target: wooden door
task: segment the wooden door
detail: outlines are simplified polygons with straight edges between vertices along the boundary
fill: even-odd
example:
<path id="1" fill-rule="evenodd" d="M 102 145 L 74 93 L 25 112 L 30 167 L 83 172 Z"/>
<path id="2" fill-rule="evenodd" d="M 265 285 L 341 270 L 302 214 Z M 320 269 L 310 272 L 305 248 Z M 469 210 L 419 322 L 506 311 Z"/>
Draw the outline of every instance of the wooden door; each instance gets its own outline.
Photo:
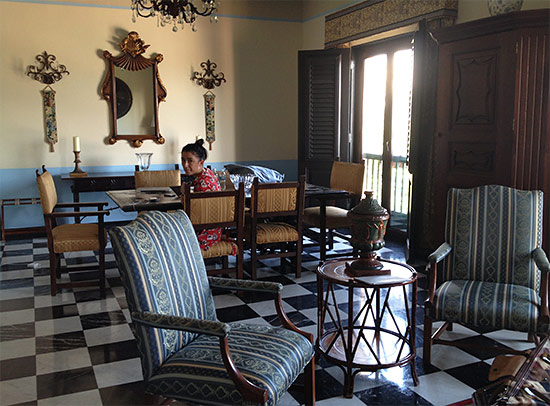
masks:
<path id="1" fill-rule="evenodd" d="M 351 161 L 349 99 L 349 82 L 350 78 L 349 67 L 349 49 L 331 49 L 327 50 L 299 51 L 299 76 L 298 85 L 299 89 L 298 146 L 298 163 L 299 175 L 306 175 L 307 182 L 320 185 L 329 186 L 332 164 L 334 160 Z"/>
<path id="2" fill-rule="evenodd" d="M 434 175 L 435 215 L 436 233 L 442 242 L 444 234 L 445 216 L 447 191 L 453 187 L 467 188 L 487 184 L 511 185 L 511 163 L 513 152 L 513 106 L 515 75 L 515 58 L 514 49 L 506 32 L 442 44 L 440 49 L 438 90 L 437 127 L 434 143 L 434 154 L 433 171 Z"/>

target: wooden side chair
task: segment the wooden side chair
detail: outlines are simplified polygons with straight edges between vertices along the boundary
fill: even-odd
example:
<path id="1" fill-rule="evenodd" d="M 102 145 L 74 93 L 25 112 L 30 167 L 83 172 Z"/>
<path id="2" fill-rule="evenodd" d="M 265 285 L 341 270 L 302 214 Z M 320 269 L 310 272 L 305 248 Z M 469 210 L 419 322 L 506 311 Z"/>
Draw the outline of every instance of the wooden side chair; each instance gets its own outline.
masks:
<path id="1" fill-rule="evenodd" d="M 134 174 L 135 184 L 135 188 L 137 189 L 145 187 L 160 187 L 181 186 L 181 173 L 176 164 L 177 169 L 169 170 L 143 171 L 136 170 Z"/>
<path id="2" fill-rule="evenodd" d="M 308 207 L 304 209 L 303 223 L 308 228 L 320 228 L 320 234 L 318 244 L 322 246 L 321 251 L 321 260 L 326 260 L 326 249 L 333 249 L 333 236 L 336 235 L 345 239 L 346 236 L 335 231 L 337 229 L 344 229 L 349 228 L 350 224 L 347 214 L 348 210 L 343 208 L 332 205 L 326 205 L 325 210 L 325 214 L 323 217 L 323 211 L 321 206 Z M 344 190 L 350 193 L 345 199 L 352 202 L 360 200 L 363 192 L 363 187 L 365 171 L 365 159 L 360 163 L 353 163 L 334 161 L 331 172 L 330 185 L 331 189 Z"/>
<path id="3" fill-rule="evenodd" d="M 303 175 L 298 182 L 266 183 L 259 183 L 258 178 L 254 178 L 251 190 L 250 211 L 246 216 L 245 225 L 245 238 L 251 251 L 251 279 L 256 280 L 257 259 L 280 258 L 282 269 L 286 258 L 294 258 L 295 272 L 298 279 L 301 275 L 302 233 L 302 220 L 304 203 L 305 179 Z M 287 221 L 292 219 L 292 223 Z"/>
<path id="4" fill-rule="evenodd" d="M 233 228 L 237 236 L 232 239 L 225 233 L 221 241 L 210 246 L 208 250 L 200 250 L 204 259 L 222 258 L 222 268 L 215 269 L 211 268 L 207 269 L 209 275 L 217 275 L 234 273 L 237 279 L 243 279 L 243 255 L 244 209 L 245 204 L 244 185 L 240 184 L 238 190 L 232 190 L 209 192 L 190 192 L 190 184 L 185 184 L 183 197 L 184 209 L 191 221 L 195 230 L 199 232 L 206 229 L 221 228 Z M 229 267 L 228 258 L 232 253 L 236 248 L 236 267 Z"/>
<path id="5" fill-rule="evenodd" d="M 146 394 L 178 400 L 194 405 L 201 404 L 275 406 L 300 373 L 304 372 L 304 392 L 306 405 L 315 405 L 315 370 L 313 336 L 298 329 L 287 317 L 282 307 L 281 293 L 283 285 L 276 283 L 213 277 L 208 278 L 194 227 L 183 210 L 172 213 L 148 211 L 126 226 L 112 228 L 109 233 L 115 256 L 125 290 L 140 353 Z M 238 321 L 226 323 L 217 319 L 212 290 L 260 292 L 273 298 L 281 326 L 257 325 Z"/>
<path id="6" fill-rule="evenodd" d="M 105 248 L 107 239 L 104 227 L 104 216 L 110 213 L 102 209 L 108 202 L 85 202 L 59 203 L 53 178 L 43 165 L 41 174 L 36 170 L 37 183 L 43 212 L 48 243 L 50 270 L 51 296 L 55 296 L 58 288 L 69 288 L 99 285 L 103 297 L 105 294 Z M 89 251 L 97 251 L 99 266 L 89 266 L 67 267 L 62 270 L 69 272 L 76 271 L 88 271 L 96 268 L 99 272 L 97 280 L 87 280 L 61 283 L 56 280 L 61 277 L 61 254 L 68 252 Z M 98 218 L 98 223 L 57 224 L 58 218 L 69 218 L 92 217 Z M 74 209 L 83 207 L 96 207 L 98 211 L 74 211 Z M 56 211 L 57 209 L 73 208 L 73 211 Z"/>
<path id="7" fill-rule="evenodd" d="M 431 362 L 431 349 L 433 344 L 461 346 L 455 342 L 441 339 L 441 334 L 455 323 L 477 328 L 495 330 L 504 329 L 528 333 L 527 337 L 537 341 L 537 335 L 549 334 L 549 309 L 548 305 L 550 262 L 541 247 L 542 238 L 543 196 L 542 191 L 525 191 L 497 185 L 488 185 L 469 189 L 449 189 L 447 202 L 446 241 L 428 257 L 428 297 L 425 304 L 424 339 L 423 361 L 428 366 Z M 443 325 L 433 333 L 432 328 L 433 321 L 444 321 Z M 503 349 L 503 353 L 519 353 L 511 349 Z"/>

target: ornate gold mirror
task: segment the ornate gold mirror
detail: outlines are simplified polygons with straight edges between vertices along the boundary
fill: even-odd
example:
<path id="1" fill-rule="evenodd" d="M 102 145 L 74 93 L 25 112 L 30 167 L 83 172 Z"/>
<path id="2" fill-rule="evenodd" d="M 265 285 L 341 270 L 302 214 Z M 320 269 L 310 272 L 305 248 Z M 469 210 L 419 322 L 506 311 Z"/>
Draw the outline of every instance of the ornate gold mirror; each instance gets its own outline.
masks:
<path id="1" fill-rule="evenodd" d="M 167 92 L 160 79 L 158 65 L 163 59 L 162 55 L 158 54 L 148 59 L 142 55 L 149 46 L 144 44 L 137 32 L 133 31 L 119 44 L 122 51 L 121 55 L 114 57 L 107 49 L 102 53 L 108 65 L 107 73 L 101 89 L 102 96 L 109 102 L 111 117 L 111 134 L 108 141 L 113 144 L 120 140 L 128 140 L 136 147 L 140 147 L 145 139 L 151 139 L 162 145 L 166 140 L 160 135 L 158 107 L 160 101 L 165 101 Z"/>

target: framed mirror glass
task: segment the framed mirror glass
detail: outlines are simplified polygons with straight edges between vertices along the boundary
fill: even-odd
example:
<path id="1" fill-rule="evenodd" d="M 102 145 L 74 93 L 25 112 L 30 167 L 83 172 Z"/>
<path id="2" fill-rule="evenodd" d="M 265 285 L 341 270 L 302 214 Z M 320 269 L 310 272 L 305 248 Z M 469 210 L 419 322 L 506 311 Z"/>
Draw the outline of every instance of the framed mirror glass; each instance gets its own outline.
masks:
<path id="1" fill-rule="evenodd" d="M 153 57 L 146 58 L 142 55 L 149 46 L 144 44 L 137 32 L 133 31 L 119 44 L 122 51 L 120 55 L 115 57 L 108 50 L 102 53 L 107 62 L 107 73 L 101 91 L 104 98 L 108 101 L 111 115 L 111 134 L 108 140 L 111 145 L 120 140 L 127 140 L 136 147 L 140 147 L 145 139 L 151 139 L 160 144 L 166 142 L 160 133 L 158 112 L 159 102 L 164 101 L 166 96 L 166 91 L 160 79 L 158 71 L 158 65 L 163 59 L 162 54 L 157 54 Z"/>

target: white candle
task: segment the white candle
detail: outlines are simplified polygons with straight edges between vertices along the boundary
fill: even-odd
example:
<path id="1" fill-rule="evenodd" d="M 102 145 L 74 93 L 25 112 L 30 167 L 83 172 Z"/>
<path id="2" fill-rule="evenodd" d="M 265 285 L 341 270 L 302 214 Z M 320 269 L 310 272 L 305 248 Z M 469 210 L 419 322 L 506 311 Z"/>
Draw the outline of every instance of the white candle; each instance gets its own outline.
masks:
<path id="1" fill-rule="evenodd" d="M 80 151 L 80 141 L 78 136 L 74 136 L 73 139 L 73 151 Z"/>

